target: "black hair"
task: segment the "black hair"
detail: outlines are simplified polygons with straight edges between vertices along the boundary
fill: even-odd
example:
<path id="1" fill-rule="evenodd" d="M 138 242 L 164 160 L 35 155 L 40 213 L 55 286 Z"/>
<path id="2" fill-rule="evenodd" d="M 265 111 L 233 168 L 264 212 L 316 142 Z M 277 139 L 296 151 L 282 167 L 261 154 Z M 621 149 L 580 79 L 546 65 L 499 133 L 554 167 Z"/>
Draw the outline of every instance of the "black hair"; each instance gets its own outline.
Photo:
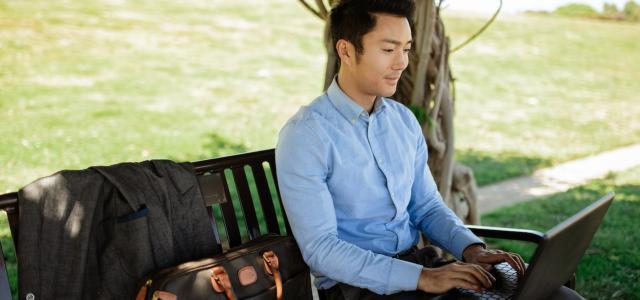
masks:
<path id="1" fill-rule="evenodd" d="M 356 53 L 360 54 L 363 52 L 362 37 L 373 29 L 376 24 L 376 18 L 374 13 L 379 13 L 388 14 L 401 17 L 406 17 L 412 28 L 412 21 L 415 8 L 415 4 L 413 0 L 342 0 L 331 10 L 330 19 L 330 30 L 331 38 L 334 48 L 338 40 L 344 39 L 352 43 L 355 47 Z"/>

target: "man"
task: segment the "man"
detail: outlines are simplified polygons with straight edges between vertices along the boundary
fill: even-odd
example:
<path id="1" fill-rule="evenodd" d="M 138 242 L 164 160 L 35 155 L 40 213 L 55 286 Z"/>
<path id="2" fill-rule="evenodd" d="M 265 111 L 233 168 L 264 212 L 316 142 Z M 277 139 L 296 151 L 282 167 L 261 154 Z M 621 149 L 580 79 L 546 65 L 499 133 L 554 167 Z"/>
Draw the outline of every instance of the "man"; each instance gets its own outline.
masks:
<path id="1" fill-rule="evenodd" d="M 487 250 L 483 242 L 464 226 L 454 213 L 444 205 L 427 164 L 427 148 L 421 128 L 411 111 L 401 104 L 386 98 L 394 94 L 401 74 L 407 66 L 412 37 L 410 22 L 415 7 L 412 0 L 350 0 L 341 2 L 331 11 L 331 34 L 341 63 L 338 74 L 326 92 L 293 116 L 281 130 L 276 152 L 277 175 L 285 209 L 293 232 L 304 258 L 316 277 L 315 285 L 324 299 L 356 299 L 378 294 L 390 294 L 402 291 L 420 290 L 433 293 L 442 293 L 454 288 L 482 290 L 490 287 L 495 279 L 488 271 L 494 263 L 507 262 L 521 275 L 525 272 L 524 262 L 517 254 Z M 433 243 L 447 250 L 463 261 L 434 268 L 399 259 L 414 251 L 420 232 L 424 232 Z"/>

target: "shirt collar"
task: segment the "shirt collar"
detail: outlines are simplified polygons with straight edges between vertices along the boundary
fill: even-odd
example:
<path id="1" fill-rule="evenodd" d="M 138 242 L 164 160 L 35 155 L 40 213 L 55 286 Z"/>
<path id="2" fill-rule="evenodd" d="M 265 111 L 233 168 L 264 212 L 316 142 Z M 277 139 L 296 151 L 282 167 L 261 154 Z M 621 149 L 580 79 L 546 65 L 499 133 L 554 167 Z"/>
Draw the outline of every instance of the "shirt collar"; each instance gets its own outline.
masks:
<path id="1" fill-rule="evenodd" d="M 327 94 L 331 102 L 342 115 L 348 120 L 353 122 L 355 120 L 362 114 L 368 115 L 365 110 L 347 95 L 340 87 L 337 82 L 337 77 L 336 75 L 327 90 Z M 373 113 L 377 113 L 382 111 L 386 107 L 385 98 L 378 96 L 374 102 L 374 106 Z"/>

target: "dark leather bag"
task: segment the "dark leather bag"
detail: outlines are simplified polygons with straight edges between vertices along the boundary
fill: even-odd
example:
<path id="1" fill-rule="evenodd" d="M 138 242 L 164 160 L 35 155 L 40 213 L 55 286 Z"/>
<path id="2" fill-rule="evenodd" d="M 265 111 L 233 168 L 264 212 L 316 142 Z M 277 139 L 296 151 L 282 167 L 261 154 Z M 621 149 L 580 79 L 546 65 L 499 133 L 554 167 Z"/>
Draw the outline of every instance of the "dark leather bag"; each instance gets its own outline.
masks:
<path id="1" fill-rule="evenodd" d="M 214 257 L 186 263 L 162 270 L 148 277 L 139 292 L 136 300 L 170 300 L 179 299 L 202 300 L 224 300 L 247 299 L 257 300 L 268 299 L 289 299 L 312 300 L 312 293 L 309 269 L 303 260 L 296 242 L 292 237 L 269 234 L 248 242 L 223 254 Z"/>

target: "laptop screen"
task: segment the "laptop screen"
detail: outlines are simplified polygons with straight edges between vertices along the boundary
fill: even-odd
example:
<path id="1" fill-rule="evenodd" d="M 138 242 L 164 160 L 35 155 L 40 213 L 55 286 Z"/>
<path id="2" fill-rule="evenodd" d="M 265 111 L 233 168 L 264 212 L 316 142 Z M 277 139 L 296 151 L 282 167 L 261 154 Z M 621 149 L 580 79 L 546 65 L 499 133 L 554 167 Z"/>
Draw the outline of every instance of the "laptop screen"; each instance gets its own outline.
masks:
<path id="1" fill-rule="evenodd" d="M 523 279 L 516 293 L 516 299 L 544 299 L 567 282 L 575 271 L 581 258 L 589 246 L 594 235 L 602 221 L 614 197 L 614 193 L 609 193 L 563 222 L 546 232 L 542 240 L 536 250 Z"/>

